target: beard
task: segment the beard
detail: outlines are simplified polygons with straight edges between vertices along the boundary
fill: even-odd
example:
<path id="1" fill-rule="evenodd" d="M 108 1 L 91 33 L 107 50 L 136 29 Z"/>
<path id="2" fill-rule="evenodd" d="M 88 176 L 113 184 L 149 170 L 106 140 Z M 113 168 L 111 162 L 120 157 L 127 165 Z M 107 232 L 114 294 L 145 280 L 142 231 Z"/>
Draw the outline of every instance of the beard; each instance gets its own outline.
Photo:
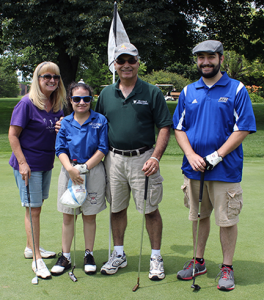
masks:
<path id="1" fill-rule="evenodd" d="M 197 66 L 198 72 L 200 75 L 201 76 L 205 78 L 211 78 L 213 77 L 219 72 L 221 64 L 219 60 L 218 66 L 217 64 L 216 66 L 210 64 Z M 203 72 L 202 68 L 207 66 L 208 67 L 213 67 L 213 70 L 211 72 L 207 73 L 203 73 Z"/>

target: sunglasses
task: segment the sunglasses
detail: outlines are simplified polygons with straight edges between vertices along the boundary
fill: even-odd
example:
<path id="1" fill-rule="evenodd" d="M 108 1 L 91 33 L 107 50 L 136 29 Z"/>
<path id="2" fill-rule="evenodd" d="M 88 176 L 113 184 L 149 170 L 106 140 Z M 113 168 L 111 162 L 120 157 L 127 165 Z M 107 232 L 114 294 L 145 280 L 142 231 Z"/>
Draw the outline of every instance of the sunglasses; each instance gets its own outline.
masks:
<path id="1" fill-rule="evenodd" d="M 43 75 L 42 75 L 37 76 L 45 79 L 43 80 L 51 80 L 53 77 L 54 81 L 59 81 L 60 79 L 60 75 L 55 75 L 45 74 Z"/>
<path id="2" fill-rule="evenodd" d="M 78 103 L 82 100 L 86 103 L 92 102 L 90 101 L 94 98 L 91 96 L 81 96 L 83 97 L 79 96 L 71 96 L 71 98 L 74 103 Z"/>
<path id="3" fill-rule="evenodd" d="M 127 60 L 126 60 L 122 58 L 120 58 L 116 59 L 116 63 L 120 65 L 126 64 L 124 63 L 127 62 L 130 64 L 135 64 L 138 60 L 133 57 L 131 58 L 130 58 Z"/>

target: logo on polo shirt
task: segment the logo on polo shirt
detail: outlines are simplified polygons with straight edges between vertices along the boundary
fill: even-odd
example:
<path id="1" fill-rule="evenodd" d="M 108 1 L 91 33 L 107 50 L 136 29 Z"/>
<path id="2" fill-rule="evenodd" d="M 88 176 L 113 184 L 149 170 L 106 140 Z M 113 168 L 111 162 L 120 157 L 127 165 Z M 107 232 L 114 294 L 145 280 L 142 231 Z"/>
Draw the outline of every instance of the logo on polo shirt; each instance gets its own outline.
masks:
<path id="1" fill-rule="evenodd" d="M 196 99 L 191 102 L 193 103 L 198 103 Z"/>
<path id="2" fill-rule="evenodd" d="M 88 124 L 90 125 L 88 126 L 92 126 L 92 128 L 97 129 L 95 128 L 100 128 L 102 125 L 102 123 L 96 123 L 92 122 Z"/>
<path id="3" fill-rule="evenodd" d="M 218 101 L 219 102 L 225 102 L 225 103 L 228 101 L 228 97 L 220 97 Z"/>
<path id="4" fill-rule="evenodd" d="M 133 100 L 133 104 L 140 105 L 148 105 L 148 101 L 144 100 Z"/>

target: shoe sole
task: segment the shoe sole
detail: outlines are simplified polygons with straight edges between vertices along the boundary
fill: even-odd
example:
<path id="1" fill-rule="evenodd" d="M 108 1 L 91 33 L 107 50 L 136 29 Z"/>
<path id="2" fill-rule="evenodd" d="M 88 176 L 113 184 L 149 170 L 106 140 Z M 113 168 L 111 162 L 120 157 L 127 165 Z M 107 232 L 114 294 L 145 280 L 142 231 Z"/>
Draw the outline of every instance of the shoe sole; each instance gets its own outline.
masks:
<path id="1" fill-rule="evenodd" d="M 35 273 L 38 278 L 47 279 L 49 279 L 53 276 L 49 275 L 45 277 L 38 275 Z"/>
<path id="2" fill-rule="evenodd" d="M 56 256 L 56 254 L 52 255 L 45 255 L 41 253 L 40 253 L 42 258 L 47 259 L 51 258 L 55 258 Z M 33 254 L 29 255 L 24 253 L 25 260 L 26 259 L 32 259 L 33 258 Z"/>
<path id="3" fill-rule="evenodd" d="M 62 272 L 56 272 L 58 273 L 50 271 L 52 272 L 50 273 L 54 276 L 59 276 L 63 274 L 65 272 L 67 272 L 65 271 L 71 268 L 71 264 L 67 266 L 67 268 L 66 266 Z"/>
<path id="4" fill-rule="evenodd" d="M 164 274 L 156 275 L 151 275 L 153 276 L 149 275 L 149 279 L 153 281 L 157 281 L 162 280 L 165 278 L 165 274 L 163 273 Z"/>
<path id="5" fill-rule="evenodd" d="M 84 272 L 88 275 L 92 275 L 96 274 L 96 271 L 90 271 L 86 272 L 86 271 Z"/>
<path id="6" fill-rule="evenodd" d="M 193 278 L 192 276 L 190 277 L 186 277 L 184 278 L 179 275 L 177 275 L 177 278 L 181 280 L 185 280 L 186 281 L 194 279 Z M 194 277 L 200 276 L 198 275 L 202 275 L 206 273 L 207 273 L 207 268 L 206 270 L 199 272 L 196 273 L 195 272 Z"/>
<path id="7" fill-rule="evenodd" d="M 220 287 L 218 284 L 217 288 L 220 290 L 225 291 L 230 291 L 234 289 L 235 287 L 235 285 L 231 286 L 233 287 L 227 288 L 223 286 Z"/>
<path id="8" fill-rule="evenodd" d="M 116 273 L 117 273 L 117 272 L 119 268 L 123 268 L 127 266 L 127 261 L 124 262 L 119 266 L 116 268 L 112 270 L 109 270 L 107 271 L 103 269 L 103 271 L 101 268 L 101 274 L 106 275 L 112 275 Z"/>

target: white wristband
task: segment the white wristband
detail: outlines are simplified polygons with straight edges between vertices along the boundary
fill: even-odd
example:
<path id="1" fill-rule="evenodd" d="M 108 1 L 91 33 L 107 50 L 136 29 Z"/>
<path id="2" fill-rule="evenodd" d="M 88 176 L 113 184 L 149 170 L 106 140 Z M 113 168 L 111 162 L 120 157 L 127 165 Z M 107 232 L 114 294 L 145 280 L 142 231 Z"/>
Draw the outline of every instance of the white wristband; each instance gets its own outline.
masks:
<path id="1" fill-rule="evenodd" d="M 154 159 L 155 160 L 159 163 L 159 160 L 155 157 L 150 157 L 150 159 Z"/>

